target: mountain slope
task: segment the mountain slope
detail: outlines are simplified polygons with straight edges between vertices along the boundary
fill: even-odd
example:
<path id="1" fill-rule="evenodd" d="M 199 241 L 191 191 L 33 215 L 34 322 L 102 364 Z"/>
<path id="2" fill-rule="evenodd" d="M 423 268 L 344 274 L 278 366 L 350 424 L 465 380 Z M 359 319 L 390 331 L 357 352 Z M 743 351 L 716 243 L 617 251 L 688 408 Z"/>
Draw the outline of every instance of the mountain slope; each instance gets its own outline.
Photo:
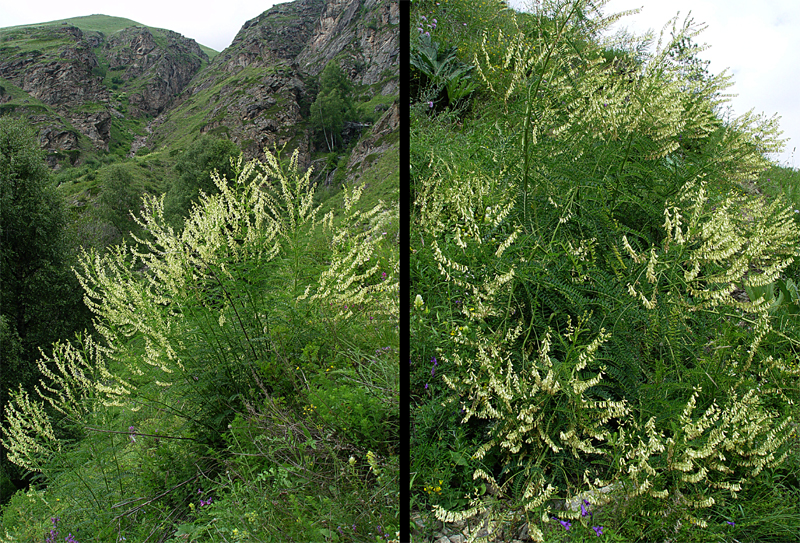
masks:
<path id="1" fill-rule="evenodd" d="M 39 130 L 41 144 L 48 150 L 51 167 L 62 161 L 67 166 L 103 151 L 112 151 L 124 155 L 136 134 L 143 134 L 143 119 L 157 115 L 180 93 L 195 73 L 210 60 L 196 42 L 168 30 L 129 25 L 130 20 L 96 15 L 66 20 L 62 22 L 0 29 L 0 113 L 26 117 Z"/>
<path id="2" fill-rule="evenodd" d="M 348 120 L 361 123 L 347 139 L 360 138 L 365 127 L 377 120 L 396 98 L 397 90 L 399 44 L 398 39 L 399 12 L 397 3 L 386 0 L 296 0 L 277 5 L 244 24 L 231 45 L 214 58 L 206 69 L 200 71 L 176 102 L 174 108 L 153 123 L 153 135 L 147 144 L 152 148 L 186 143 L 202 133 L 223 135 L 238 144 L 248 156 L 263 156 L 264 148 L 287 145 L 290 150 L 299 149 L 303 165 L 309 165 L 316 150 L 308 130 L 309 107 L 316 96 L 319 74 L 328 62 L 336 61 L 355 86 L 355 101 L 361 118 Z"/>
<path id="3" fill-rule="evenodd" d="M 142 27 L 146 28 L 152 32 L 158 32 L 167 30 L 161 28 L 149 26 L 126 18 L 97 14 L 82 16 L 56 20 L 47 22 L 1 28 L 0 31 L 39 27 L 54 26 L 75 26 L 85 33 L 96 32 L 109 35 L 124 29 L 132 27 Z M 219 53 L 212 48 L 199 44 L 200 47 L 210 59 Z"/>
<path id="4" fill-rule="evenodd" d="M 396 200 L 399 114 L 397 101 L 399 37 L 399 12 L 397 0 L 298 0 L 277 5 L 244 24 L 230 47 L 209 60 L 196 43 L 170 31 L 135 25 L 135 21 L 103 16 L 82 17 L 31 27 L 0 29 L 0 113 L 24 117 L 37 128 L 42 146 L 48 150 L 51 167 L 61 170 L 56 178 L 73 214 L 81 240 L 99 238 L 88 244 L 100 246 L 98 203 L 107 191 L 106 180 L 117 175 L 121 167 L 133 181 L 127 187 L 138 194 L 167 192 L 176 175 L 175 164 L 201 135 L 228 138 L 243 150 L 246 158 L 263 157 L 263 150 L 286 146 L 283 157 L 298 149 L 301 168 L 314 167 L 313 180 L 326 186 L 319 196 L 334 203 L 342 183 L 365 182 L 374 197 Z M 352 84 L 354 109 L 344 124 L 341 147 L 331 152 L 314 140 L 309 111 L 318 93 L 320 71 L 331 61 L 340 66 Z"/>

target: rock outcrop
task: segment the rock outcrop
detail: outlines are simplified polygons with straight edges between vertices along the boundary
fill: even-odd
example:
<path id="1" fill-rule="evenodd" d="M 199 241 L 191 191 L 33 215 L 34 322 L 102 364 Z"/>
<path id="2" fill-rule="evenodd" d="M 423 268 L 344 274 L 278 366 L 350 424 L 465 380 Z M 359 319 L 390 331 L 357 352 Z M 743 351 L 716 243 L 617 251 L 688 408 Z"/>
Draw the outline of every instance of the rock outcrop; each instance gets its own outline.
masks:
<path id="1" fill-rule="evenodd" d="M 284 146 L 299 150 L 301 167 L 308 167 L 313 151 L 307 126 L 308 108 L 315 98 L 317 77 L 328 63 L 335 58 L 365 101 L 378 93 L 388 95 L 397 94 L 399 42 L 399 10 L 397 0 L 296 0 L 288 3 L 279 4 L 244 24 L 231 45 L 222 52 L 192 81 L 173 109 L 156 122 L 152 140 L 155 147 L 177 131 L 191 129 L 189 121 L 201 111 L 205 112 L 199 125 L 195 126 L 200 132 L 224 135 L 239 145 L 249 157 L 263 155 L 263 149 Z M 345 140 L 369 131 L 351 122 L 346 124 Z"/>
<path id="2" fill-rule="evenodd" d="M 42 49 L 30 51 L 14 45 L 4 47 L 0 54 L 0 77 L 9 81 L 26 92 L 33 98 L 53 108 L 68 125 L 72 125 L 89 138 L 98 149 L 107 149 L 110 136 L 110 113 L 101 106 L 94 111 L 86 111 L 82 106 L 88 103 L 105 104 L 109 103 L 109 93 L 102 83 L 102 77 L 97 75 L 98 62 L 89 42 L 83 38 L 82 30 L 68 26 L 55 28 L 37 28 L 20 30 L 21 37 L 42 43 Z M 45 139 L 48 145 L 55 145 L 53 149 L 60 150 L 58 142 L 63 142 L 65 138 Z M 46 125 L 43 130 L 53 128 Z"/>
<path id="3" fill-rule="evenodd" d="M 251 66 L 271 66 L 286 61 L 291 64 L 313 37 L 316 23 L 325 6 L 324 0 L 296 0 L 292 2 L 278 4 L 244 24 L 229 47 L 224 50 L 215 60 L 222 70 L 229 73 L 236 69 Z"/>
<path id="4" fill-rule="evenodd" d="M 385 95 L 396 94 L 398 90 L 397 80 L 390 77 L 397 74 L 399 47 L 399 6 L 397 2 L 382 0 L 333 0 L 328 3 L 315 28 L 313 38 L 298 56 L 297 63 L 303 72 L 314 75 L 319 74 L 331 59 L 340 58 L 343 69 L 347 70 L 355 84 L 372 85 L 388 79 L 381 93 Z"/>
<path id="5" fill-rule="evenodd" d="M 103 47 L 109 69 L 122 82 L 137 81 L 136 90 L 129 92 L 128 101 L 132 107 L 130 113 L 136 115 L 156 116 L 162 112 L 176 96 L 181 93 L 208 58 L 196 42 L 171 31 L 161 31 L 161 37 L 167 39 L 167 47 L 160 47 L 149 29 L 142 27 L 132 27 L 123 30 L 109 37 Z"/>
<path id="6" fill-rule="evenodd" d="M 400 119 L 398 102 L 395 102 L 373 126 L 368 136 L 362 139 L 357 143 L 350 156 L 347 167 L 351 180 L 356 181 L 360 178 L 366 168 L 374 161 L 370 158 L 375 158 L 397 145 L 399 137 L 392 137 L 393 135 L 399 136 L 399 129 Z"/>
<path id="7" fill-rule="evenodd" d="M 0 93 L 0 113 L 22 114 L 39 127 L 41 144 L 52 152 L 51 165 L 68 156 L 72 163 L 87 147 L 130 155 L 142 147 L 154 149 L 204 133 L 227 137 L 240 146 L 248 157 L 263 156 L 264 149 L 284 146 L 300 152 L 301 167 L 307 167 L 315 151 L 309 126 L 310 108 L 318 92 L 319 76 L 329 62 L 336 61 L 352 83 L 361 114 L 345 120 L 342 142 L 358 141 L 347 170 L 358 176 L 361 161 L 369 162 L 392 145 L 386 134 L 397 130 L 397 104 L 378 120 L 379 108 L 387 108 L 398 91 L 399 19 L 398 0 L 296 0 L 276 5 L 243 25 L 230 46 L 210 60 L 197 43 L 171 31 L 144 27 L 126 19 L 120 30 L 109 34 L 68 25 L 0 29 L 0 86 L 14 86 L 16 99 L 7 92 Z M 28 45 L 34 41 L 41 46 L 33 51 Z M 22 100 L 18 94 L 26 92 L 31 100 Z"/>

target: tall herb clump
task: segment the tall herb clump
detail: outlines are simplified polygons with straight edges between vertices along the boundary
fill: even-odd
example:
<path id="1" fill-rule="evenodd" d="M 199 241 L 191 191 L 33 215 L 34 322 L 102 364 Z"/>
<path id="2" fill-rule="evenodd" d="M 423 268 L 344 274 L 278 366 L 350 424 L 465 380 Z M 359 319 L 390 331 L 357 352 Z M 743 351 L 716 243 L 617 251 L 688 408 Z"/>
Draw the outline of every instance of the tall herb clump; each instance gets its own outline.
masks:
<path id="1" fill-rule="evenodd" d="M 381 202 L 366 211 L 357 205 L 363 188 L 346 190 L 340 218 L 314 204 L 310 172 L 299 173 L 297 152 L 287 162 L 268 152 L 265 162 L 234 160 L 235 180 L 212 174 L 216 194 L 203 194 L 178 233 L 164 216 L 163 197 L 146 197 L 138 223 L 148 235 L 135 249 L 122 245 L 104 254 L 84 253 L 76 270 L 98 334 L 60 343 L 37 363 L 44 377 L 34 394 L 20 390 L 9 404 L 2 442 L 12 462 L 41 475 L 53 489 L 72 487 L 68 502 L 50 512 L 72 526 L 82 526 L 100 540 L 110 534 L 144 539 L 148 531 L 169 534 L 183 521 L 186 533 L 218 538 L 220 527 L 264 539 L 278 523 L 316 516 L 317 496 L 358 536 L 367 522 L 396 526 L 396 494 L 397 390 L 396 369 L 397 251 L 388 224 L 397 221 L 396 213 Z M 203 515 L 212 502 L 209 485 L 215 502 L 240 507 L 244 493 L 246 505 L 270 512 L 248 520 L 231 512 L 222 524 Z M 261 501 L 280 496 L 288 483 L 295 493 L 321 478 L 327 481 L 326 491 L 314 490 L 312 502 Z M 370 413 L 371 425 L 354 426 L 360 419 L 348 410 L 357 407 Z M 69 427 L 80 440 L 67 443 L 56 430 Z M 368 503 L 331 505 L 343 496 Z M 235 460 L 241 453 L 248 457 L 244 467 Z M 304 532 L 308 526 L 298 523 L 295 531 Z M 380 343 L 380 361 L 372 355 Z M 227 508 L 213 514 L 224 518 Z"/>
<path id="2" fill-rule="evenodd" d="M 757 483 L 762 472 L 780 467 L 789 454 L 799 374 L 791 366 L 796 342 L 789 331 L 797 324 L 768 299 L 743 294 L 778 281 L 797 255 L 798 228 L 781 198 L 768 202 L 743 194 L 741 182 L 752 181 L 768 164 L 763 155 L 779 148 L 776 121 L 749 114 L 733 120 L 719 117 L 729 78 L 705 74 L 696 60 L 698 28 L 690 21 L 668 24 L 651 54 L 633 38 L 602 43 L 602 32 L 620 16 L 604 17 L 601 2 L 565 1 L 539 3 L 529 15 L 498 10 L 493 24 L 471 48 L 485 107 L 451 136 L 472 149 L 438 149 L 431 133 L 449 130 L 442 121 L 428 120 L 421 105 L 412 128 L 412 170 L 415 195 L 412 268 L 420 300 L 411 335 L 422 337 L 417 357 L 436 356 L 444 396 L 429 399 L 460 410 L 462 423 L 471 424 L 473 485 L 462 481 L 463 499 L 425 498 L 441 521 L 479 518 L 494 536 L 524 521 L 534 541 L 567 520 L 587 522 L 578 508 L 558 508 L 585 499 L 609 503 L 625 521 L 616 528 L 645 541 L 700 529 L 721 529 L 728 503 Z M 436 14 L 439 22 L 460 11 L 455 1 Z M 423 452 L 429 446 L 420 439 L 411 448 Z"/>

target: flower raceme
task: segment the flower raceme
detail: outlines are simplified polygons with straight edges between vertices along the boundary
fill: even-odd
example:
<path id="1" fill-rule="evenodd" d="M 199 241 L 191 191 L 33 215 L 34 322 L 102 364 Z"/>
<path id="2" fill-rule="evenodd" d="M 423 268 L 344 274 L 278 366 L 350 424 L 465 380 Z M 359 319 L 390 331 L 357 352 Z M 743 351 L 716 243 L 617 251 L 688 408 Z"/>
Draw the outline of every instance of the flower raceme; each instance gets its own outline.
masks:
<path id="1" fill-rule="evenodd" d="M 207 356 L 215 355 L 220 363 L 229 363 L 240 387 L 257 389 L 255 365 L 268 357 L 254 339 L 268 336 L 271 330 L 265 319 L 274 311 L 266 281 L 281 281 L 293 307 L 308 306 L 336 321 L 356 318 L 394 320 L 399 312 L 399 263 L 395 240 L 386 234 L 390 224 L 398 224 L 397 211 L 381 201 L 366 210 L 360 203 L 363 186 L 344 190 L 343 216 L 335 225 L 333 211 L 320 218 L 320 207 L 314 204 L 310 171 L 299 173 L 297 151 L 284 167 L 278 156 L 266 151 L 266 161 L 236 162 L 237 179 L 229 180 L 212 175 L 220 194 L 203 196 L 178 233 L 164 219 L 163 198 L 145 196 L 142 215 L 135 220 L 149 234 L 136 249 L 122 245 L 104 255 L 83 252 L 76 270 L 100 337 L 84 336 L 72 343 L 58 344 L 38 362 L 44 377 L 34 396 L 21 390 L 14 395 L 7 409 L 8 427 L 1 438 L 11 461 L 31 471 L 42 471 L 61 447 L 45 402 L 73 423 L 84 424 L 99 405 L 120 407 L 132 412 L 163 401 L 149 384 L 201 409 L 205 401 L 196 391 L 198 376 L 207 373 Z M 233 328 L 237 327 L 236 342 L 219 352 L 211 340 L 203 357 L 197 357 L 198 330 L 207 330 L 218 339 Z M 130 443 L 138 439 L 133 424 L 127 433 Z M 243 318 L 245 308 L 250 320 Z"/>

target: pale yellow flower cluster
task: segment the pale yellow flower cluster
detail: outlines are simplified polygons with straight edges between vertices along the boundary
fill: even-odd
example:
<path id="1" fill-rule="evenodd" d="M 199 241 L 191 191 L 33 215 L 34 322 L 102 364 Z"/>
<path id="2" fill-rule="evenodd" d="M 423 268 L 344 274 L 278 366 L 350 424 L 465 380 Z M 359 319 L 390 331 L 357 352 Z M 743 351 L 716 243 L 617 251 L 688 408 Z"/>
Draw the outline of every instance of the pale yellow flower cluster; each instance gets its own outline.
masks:
<path id="1" fill-rule="evenodd" d="M 572 458 L 598 455 L 621 460 L 592 482 L 584 475 L 586 488 L 614 487 L 617 494 L 679 503 L 688 512 L 712 506 L 715 500 L 701 491 L 708 487 L 736 494 L 746 479 L 783 460 L 780 451 L 788 438 L 788 420 L 766 421 L 769 415 L 753 391 L 741 390 L 697 413 L 697 393 L 689 399 L 674 432 L 665 435 L 653 418 L 641 420 L 625 401 L 597 400 L 592 389 L 603 384 L 606 368 L 598 362 L 599 352 L 611 335 L 602 329 L 590 339 L 580 338 L 581 321 L 557 339 L 562 348 L 557 364 L 551 356 L 552 330 L 539 337 L 538 355 L 530 348 L 528 323 L 516 322 L 511 310 L 521 265 L 529 265 L 518 244 L 530 232 L 527 170 L 539 176 L 532 184 L 537 197 L 531 209 L 547 201 L 560 215 L 555 230 L 574 227 L 579 187 L 562 192 L 548 190 L 552 174 L 544 164 L 528 164 L 530 148 L 550 137 L 564 142 L 546 147 L 568 164 L 578 160 L 583 149 L 614 140 L 627 152 L 681 170 L 681 138 L 703 137 L 719 129 L 712 107 L 722 102 L 731 78 L 724 74 L 696 80 L 680 75 L 681 65 L 674 57 L 677 41 L 698 34 L 690 20 L 663 31 L 654 54 L 621 77 L 617 60 L 577 58 L 573 45 L 562 38 L 570 16 L 561 13 L 549 20 L 551 35 L 532 36 L 521 31 L 510 37 L 499 34 L 497 41 L 506 50 L 500 66 L 485 31 L 480 51 L 473 60 L 479 79 L 508 104 L 521 100 L 527 103 L 525 118 L 516 125 L 497 123 L 498 132 L 523 129 L 524 189 L 516 164 L 489 175 L 468 170 L 463 161 L 430 154 L 431 175 L 418 181 L 415 205 L 419 230 L 426 233 L 421 246 L 432 255 L 443 283 L 463 296 L 461 311 L 469 327 L 449 323 L 449 345 L 436 355 L 456 370 L 442 379 L 461 398 L 464 422 L 476 417 L 491 421 L 491 435 L 474 451 L 475 460 L 498 450 L 507 465 L 518 465 L 519 455 L 569 454 Z M 661 303 L 670 319 L 679 320 L 689 311 L 715 311 L 724 306 L 753 317 L 753 334 L 745 358 L 729 362 L 738 371 L 773 368 L 789 371 L 781 360 L 758 360 L 757 349 L 771 329 L 764 300 L 741 301 L 730 297 L 735 287 L 771 285 L 794 259 L 800 232 L 784 205 L 733 197 L 712 209 L 701 174 L 664 208 L 664 240 L 662 246 L 635 249 L 625 235 L 611 257 L 631 278 L 626 290 L 655 318 Z M 760 154 L 780 146 L 774 122 L 747 114 L 736 121 L 737 131 L 726 132 L 724 150 L 712 159 L 715 175 L 748 180 L 766 165 Z M 434 507 L 437 519 L 449 523 L 479 516 L 490 524 L 503 519 L 502 508 L 492 508 L 496 496 L 510 490 L 478 468 L 473 477 L 496 489 L 492 496 L 469 496 L 469 505 L 459 512 Z M 555 488 L 542 474 L 526 473 L 521 506 L 526 512 L 547 507 L 551 499 L 581 495 L 580 489 Z M 571 265 L 573 283 L 593 282 L 587 263 L 596 261 L 596 236 L 560 244 Z M 598 32 L 624 14 L 591 19 Z M 522 201 L 525 219 L 517 223 L 508 219 Z M 555 429 L 553 409 L 561 409 L 566 422 Z M 528 524 L 531 537 L 538 542 L 545 537 L 533 523 Z M 687 512 L 684 520 L 701 526 L 704 521 Z"/>
<path id="2" fill-rule="evenodd" d="M 315 300 L 336 307 L 337 318 L 350 318 L 358 307 L 369 308 L 370 313 L 395 318 L 399 310 L 399 255 L 395 241 L 386 235 L 390 223 L 398 224 L 400 210 L 395 206 L 389 208 L 381 201 L 371 209 L 366 211 L 360 210 L 357 205 L 363 191 L 363 185 L 352 190 L 344 188 L 344 223 L 346 227 L 333 231 L 332 211 L 321 220 L 325 231 L 329 236 L 332 252 L 329 263 L 314 285 L 308 285 L 298 300 Z"/>
<path id="3" fill-rule="evenodd" d="M 51 422 L 42 403 L 30 399 L 30 395 L 20 387 L 18 391 L 12 394 L 12 400 L 6 405 L 6 426 L 3 430 L 2 445 L 8 452 L 8 460 L 25 469 L 35 472 L 42 472 L 42 466 L 53 454 L 61 451 L 61 443 L 56 439 Z"/>
<path id="4" fill-rule="evenodd" d="M 318 221 L 310 170 L 300 175 L 296 150 L 285 168 L 278 157 L 267 151 L 265 161 L 235 162 L 236 180 L 229 180 L 212 175 L 219 194 L 202 195 L 179 233 L 164 221 L 163 197 L 144 196 L 142 216 L 135 219 L 150 235 L 137 241 L 144 251 L 122 245 L 101 256 L 95 252 L 82 254 L 77 273 L 88 306 L 96 315 L 95 326 L 103 341 L 84 336 L 77 344 L 55 344 L 52 356 L 44 356 L 38 365 L 45 378 L 36 393 L 58 411 L 78 423 L 99 404 L 130 407 L 130 397 L 138 393 L 136 383 L 152 383 L 165 390 L 179 382 L 194 382 L 181 359 L 198 336 L 197 324 L 186 324 L 198 305 L 210 310 L 205 322 L 214 324 L 223 335 L 230 319 L 243 327 L 234 304 L 244 303 L 230 295 L 230 290 L 250 283 L 241 270 L 265 268 L 293 281 L 290 297 L 306 289 L 299 298 L 337 304 L 338 316 L 350 316 L 356 305 L 370 305 L 369 312 L 395 318 L 399 312 L 399 269 L 397 240 L 387 234 L 389 222 L 399 223 L 397 206 L 389 209 L 381 202 L 366 212 L 356 208 L 363 187 L 345 191 L 344 227 L 334 231 L 332 214 Z M 2 442 L 9 449 L 9 460 L 34 471 L 60 448 L 43 403 L 32 400 L 26 391 L 15 394 L 7 409 L 8 426 Z M 330 264 L 324 268 L 306 260 L 321 226 L 327 239 L 321 243 L 330 254 Z M 223 292 L 212 301 L 206 291 Z M 155 401 L 162 402 L 164 394 L 157 390 Z M 150 400 L 139 397 L 139 404 Z"/>

